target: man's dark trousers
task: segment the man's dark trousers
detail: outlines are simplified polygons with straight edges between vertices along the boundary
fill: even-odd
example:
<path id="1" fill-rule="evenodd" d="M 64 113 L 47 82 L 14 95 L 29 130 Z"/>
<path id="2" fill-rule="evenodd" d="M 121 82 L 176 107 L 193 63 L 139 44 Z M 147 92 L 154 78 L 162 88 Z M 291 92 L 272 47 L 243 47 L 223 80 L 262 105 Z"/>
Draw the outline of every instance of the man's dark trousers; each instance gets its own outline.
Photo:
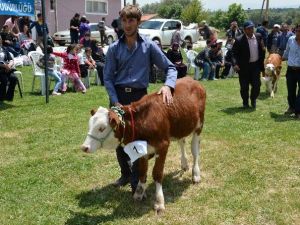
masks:
<path id="1" fill-rule="evenodd" d="M 124 151 L 123 147 L 119 146 L 118 146 L 116 150 L 117 157 L 121 170 L 121 175 L 124 177 L 130 177 L 131 189 L 132 187 L 133 194 L 135 191 L 139 180 L 138 173 L 138 159 L 134 162 L 131 168 L 130 169 L 129 163 L 130 159 L 129 157 Z M 120 104 L 124 105 L 128 105 L 132 102 L 137 101 L 147 94 L 147 89 L 135 89 L 130 92 L 125 92 L 126 88 L 116 87 L 117 96 Z"/>
<path id="2" fill-rule="evenodd" d="M 261 83 L 260 78 L 260 70 L 259 63 L 257 62 L 252 62 L 254 63 L 249 63 L 247 66 L 240 68 L 239 74 L 240 92 L 243 101 L 243 105 L 248 105 L 249 103 L 249 85 L 251 85 L 251 92 L 250 97 L 251 101 L 256 101 L 257 97 L 259 96 Z"/>
<path id="3" fill-rule="evenodd" d="M 70 32 L 71 40 L 71 44 L 75 43 L 76 44 L 80 43 L 79 42 L 79 34 L 76 32 Z"/>
<path id="4" fill-rule="evenodd" d="M 288 94 L 288 98 L 287 96 L 289 107 L 293 109 L 294 109 L 297 114 L 299 114 L 300 112 L 300 66 L 298 69 L 294 69 L 290 67 L 288 67 L 286 75 L 286 79 Z M 297 84 L 298 86 L 298 93 L 296 93 L 297 91 Z"/>

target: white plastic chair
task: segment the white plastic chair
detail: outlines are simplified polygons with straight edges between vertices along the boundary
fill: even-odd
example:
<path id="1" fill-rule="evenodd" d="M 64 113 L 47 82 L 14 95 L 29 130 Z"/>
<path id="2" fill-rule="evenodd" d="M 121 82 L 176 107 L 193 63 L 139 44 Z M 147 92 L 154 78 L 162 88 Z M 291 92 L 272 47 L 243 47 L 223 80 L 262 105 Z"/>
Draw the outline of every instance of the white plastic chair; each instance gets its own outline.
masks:
<path id="1" fill-rule="evenodd" d="M 194 79 L 197 80 L 199 79 L 199 75 L 200 69 L 196 64 L 195 66 L 194 60 L 197 55 L 197 52 L 196 52 L 192 50 L 190 51 L 188 51 L 186 55 L 187 57 L 187 64 L 188 70 L 189 72 L 190 68 L 194 68 Z"/>
<path id="2" fill-rule="evenodd" d="M 21 85 L 21 89 L 24 93 L 24 87 L 23 76 L 21 71 L 15 71 L 14 73 L 17 77 L 19 81 L 20 87 Z M 14 60 L 14 58 L 13 54 L 9 52 L 10 55 L 13 60 Z M 15 65 L 14 66 L 15 68 Z"/>
<path id="3" fill-rule="evenodd" d="M 36 77 L 40 78 L 41 92 L 42 95 L 44 95 L 46 94 L 45 79 L 45 74 L 43 69 L 38 66 L 37 65 L 38 60 L 39 62 L 40 57 L 44 56 L 42 55 L 44 54 L 38 51 L 32 51 L 28 53 L 28 57 L 30 58 L 32 62 L 33 74 L 32 91 L 32 92 L 34 91 L 35 79 Z"/>

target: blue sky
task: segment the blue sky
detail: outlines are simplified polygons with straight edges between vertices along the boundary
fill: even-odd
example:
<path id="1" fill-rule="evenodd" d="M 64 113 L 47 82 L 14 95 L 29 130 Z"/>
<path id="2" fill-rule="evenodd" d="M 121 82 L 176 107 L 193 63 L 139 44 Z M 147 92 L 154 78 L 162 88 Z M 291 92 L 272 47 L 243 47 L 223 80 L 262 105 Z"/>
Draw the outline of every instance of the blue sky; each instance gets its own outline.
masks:
<path id="1" fill-rule="evenodd" d="M 263 0 L 202 0 L 205 9 L 215 10 L 220 9 L 227 9 L 230 4 L 234 3 L 238 3 L 242 4 L 244 9 L 249 9 L 247 8 L 256 9 L 260 9 L 262 5 Z M 295 8 L 300 6 L 300 0 L 270 0 L 270 8 L 271 8 L 291 7 Z M 141 5 L 157 2 L 160 2 L 160 0 L 136 0 L 137 3 Z M 127 0 L 127 2 L 132 2 L 129 0 Z"/>

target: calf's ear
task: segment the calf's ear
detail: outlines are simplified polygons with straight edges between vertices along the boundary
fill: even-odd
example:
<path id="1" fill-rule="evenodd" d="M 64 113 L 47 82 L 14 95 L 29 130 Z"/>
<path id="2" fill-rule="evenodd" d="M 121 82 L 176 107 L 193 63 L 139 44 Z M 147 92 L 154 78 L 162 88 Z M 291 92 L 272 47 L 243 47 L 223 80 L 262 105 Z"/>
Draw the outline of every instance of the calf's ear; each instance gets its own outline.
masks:
<path id="1" fill-rule="evenodd" d="M 115 128 L 119 126 L 121 122 L 119 118 L 115 112 L 111 110 L 109 110 L 108 114 L 110 126 L 113 128 Z"/>
<path id="2" fill-rule="evenodd" d="M 90 112 L 92 116 L 96 113 L 96 110 L 94 109 L 93 108 Z"/>

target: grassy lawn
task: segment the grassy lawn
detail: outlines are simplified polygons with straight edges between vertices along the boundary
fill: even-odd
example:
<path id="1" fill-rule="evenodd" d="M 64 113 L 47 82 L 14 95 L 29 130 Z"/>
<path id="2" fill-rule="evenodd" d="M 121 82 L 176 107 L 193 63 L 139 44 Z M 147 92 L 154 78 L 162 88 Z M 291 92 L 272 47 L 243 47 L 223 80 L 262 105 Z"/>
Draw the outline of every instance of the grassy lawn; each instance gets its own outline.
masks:
<path id="1" fill-rule="evenodd" d="M 104 87 L 92 86 L 85 95 L 70 92 L 62 96 L 50 96 L 50 103 L 45 105 L 45 97 L 35 93 L 30 93 L 32 79 L 31 68 L 22 68 L 25 84 L 25 95 L 22 100 L 16 91 L 15 102 L 0 104 L 0 225 L 20 225 L 47 224 L 52 225 L 137 224 L 161 224 L 220 225 L 237 224 L 282 225 L 300 224 L 300 121 L 282 115 L 287 107 L 285 77 L 281 78 L 278 92 L 273 99 L 269 98 L 262 87 L 256 111 L 240 109 L 241 103 L 237 78 L 203 83 L 206 88 L 208 97 L 205 124 L 201 140 L 201 184 L 193 185 L 191 181 L 191 170 L 185 173 L 181 173 L 179 147 L 173 142 L 170 148 L 165 167 L 165 177 L 163 185 L 166 203 L 166 211 L 163 216 L 157 217 L 153 210 L 154 193 L 155 189 L 150 170 L 148 180 L 147 199 L 139 204 L 133 201 L 129 187 L 117 189 L 110 185 L 120 174 L 114 150 L 110 149 L 98 151 L 94 154 L 86 154 L 78 150 L 86 135 L 90 109 L 108 105 L 108 99 Z M 150 85 L 149 91 L 157 91 L 161 84 Z M 153 159 L 150 167 L 152 169 Z"/>

